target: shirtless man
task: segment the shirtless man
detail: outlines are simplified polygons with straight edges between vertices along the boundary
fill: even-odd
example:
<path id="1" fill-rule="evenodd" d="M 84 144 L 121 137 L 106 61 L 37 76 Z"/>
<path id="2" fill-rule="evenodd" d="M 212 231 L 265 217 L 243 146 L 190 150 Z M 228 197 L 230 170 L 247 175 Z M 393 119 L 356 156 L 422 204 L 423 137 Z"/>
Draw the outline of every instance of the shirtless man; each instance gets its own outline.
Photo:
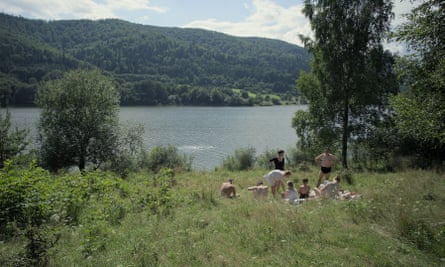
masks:
<path id="1" fill-rule="evenodd" d="M 267 199 L 268 193 L 268 186 L 266 186 L 262 183 L 264 182 L 259 181 L 255 186 L 248 187 L 248 191 L 253 191 L 254 197 L 254 198 L 258 200 L 263 199 Z"/>
<path id="2" fill-rule="evenodd" d="M 330 153 L 329 152 L 329 148 L 325 148 L 324 152 L 316 157 L 315 158 L 316 164 L 320 164 L 321 168 L 319 174 L 319 176 L 317 182 L 316 187 L 319 187 L 323 176 L 326 176 L 325 180 L 329 180 L 329 178 L 332 166 L 336 164 L 339 160 L 336 156 Z"/>
<path id="3" fill-rule="evenodd" d="M 220 190 L 221 196 L 228 197 L 228 198 L 232 198 L 236 197 L 236 193 L 235 186 L 232 184 L 234 180 L 230 179 L 228 181 L 223 183 Z"/>

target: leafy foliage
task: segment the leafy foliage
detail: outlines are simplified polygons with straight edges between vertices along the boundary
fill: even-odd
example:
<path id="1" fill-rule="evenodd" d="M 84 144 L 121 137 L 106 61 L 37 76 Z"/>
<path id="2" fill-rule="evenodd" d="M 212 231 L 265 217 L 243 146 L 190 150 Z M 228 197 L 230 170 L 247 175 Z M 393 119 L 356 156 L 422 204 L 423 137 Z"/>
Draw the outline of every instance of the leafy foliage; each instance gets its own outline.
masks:
<path id="1" fill-rule="evenodd" d="M 145 157 L 140 164 L 143 169 L 145 167 L 152 171 L 157 172 L 164 168 L 171 169 L 190 170 L 193 158 L 184 154 L 180 154 L 175 146 L 171 145 L 165 146 L 156 146 L 152 148 L 146 153 Z"/>
<path id="2" fill-rule="evenodd" d="M 0 53 L 2 60 L 0 64 L 0 94 L 2 101 L 8 101 L 12 104 L 32 104 L 39 82 L 60 78 L 64 72 L 81 67 L 96 67 L 111 74 L 118 83 L 117 87 L 121 94 L 121 104 L 133 105 L 179 104 L 186 105 L 250 105 L 250 103 L 237 102 L 242 98 L 231 98 L 227 90 L 239 89 L 256 93 L 274 93 L 280 95 L 290 94 L 295 96 L 294 82 L 301 70 L 308 70 L 309 55 L 303 48 L 280 41 L 258 38 L 241 38 L 204 30 L 171 28 L 138 25 L 115 19 L 92 21 L 85 20 L 51 21 L 32 20 L 0 14 Z M 204 91 L 213 98 L 192 98 L 192 90 Z"/>
<path id="3" fill-rule="evenodd" d="M 396 92 L 397 88 L 392 69 L 392 56 L 383 50 L 381 40 L 388 29 L 390 20 L 392 16 L 392 1 L 314 1 L 306 0 L 303 12 L 310 22 L 315 35 L 313 40 L 303 37 L 305 44 L 313 54 L 312 68 L 311 73 L 301 75 L 298 81 L 298 88 L 309 101 L 309 113 L 299 112 L 292 123 L 300 135 L 302 148 L 307 148 L 313 145 L 342 146 L 342 165 L 347 168 L 348 144 L 352 136 L 366 136 L 370 134 L 381 119 L 382 114 L 386 112 L 385 106 L 389 94 Z"/>
<path id="4" fill-rule="evenodd" d="M 4 161 L 13 157 L 19 154 L 25 150 L 28 144 L 28 140 L 27 139 L 29 131 L 28 129 L 20 129 L 16 128 L 14 132 L 11 129 L 11 116 L 9 111 L 3 112 L 3 110 L 0 110 L 0 168 L 3 167 L 3 163 Z"/>
<path id="5" fill-rule="evenodd" d="M 30 225 L 39 225 L 49 218 L 51 207 L 46 204 L 49 198 L 49 188 L 44 186 L 46 181 L 49 178 L 49 173 L 42 169 L 36 166 L 35 161 L 28 169 L 22 169 L 14 165 L 12 161 L 8 160 L 0 173 L 0 185 L 1 190 L 0 197 L 0 228 L 4 229 L 14 222 L 19 228 L 23 229 Z"/>
<path id="6" fill-rule="evenodd" d="M 400 81 L 407 90 L 393 98 L 392 104 L 395 114 L 395 125 L 399 133 L 404 139 L 412 140 L 418 144 L 417 148 L 409 153 L 419 155 L 418 159 L 423 167 L 442 164 L 440 160 L 445 147 L 445 53 L 445 36 L 443 24 L 445 17 L 445 5 L 443 1 L 432 0 L 423 3 L 406 15 L 408 21 L 400 26 L 394 36 L 398 40 L 405 41 L 414 52 L 414 56 L 402 58 L 398 62 L 398 72 Z"/>
<path id="7" fill-rule="evenodd" d="M 232 171 L 236 171 L 247 170 L 253 168 L 255 164 L 256 159 L 255 155 L 256 151 L 254 147 L 249 147 L 247 148 L 243 148 L 237 149 L 235 150 L 233 155 L 230 155 L 226 157 L 223 161 L 222 166 L 226 169 Z"/>
<path id="8" fill-rule="evenodd" d="M 137 171 L 140 163 L 143 157 L 144 149 L 144 144 L 143 140 L 144 128 L 142 125 L 138 124 L 134 125 L 128 122 L 120 125 L 118 135 L 117 142 L 114 149 L 114 156 L 109 159 L 106 164 L 102 165 L 102 169 L 107 169 L 119 174 L 123 177 L 127 177 L 130 172 Z"/>
<path id="9" fill-rule="evenodd" d="M 81 170 L 85 168 L 87 163 L 92 163 L 98 166 L 103 162 L 113 157 L 115 151 L 117 139 L 118 112 L 119 104 L 118 96 L 113 86 L 111 79 L 101 74 L 98 70 L 92 71 L 70 71 L 61 79 L 48 82 L 38 93 L 38 104 L 42 108 L 39 126 L 41 141 L 42 159 L 45 165 L 53 169 L 75 165 Z"/>

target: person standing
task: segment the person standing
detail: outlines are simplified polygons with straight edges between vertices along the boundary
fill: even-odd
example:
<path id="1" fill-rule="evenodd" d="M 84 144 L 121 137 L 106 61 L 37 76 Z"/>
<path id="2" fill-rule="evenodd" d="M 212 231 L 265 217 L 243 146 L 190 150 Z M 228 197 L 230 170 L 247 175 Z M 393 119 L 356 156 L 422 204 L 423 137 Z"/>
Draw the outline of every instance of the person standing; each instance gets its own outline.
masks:
<path id="1" fill-rule="evenodd" d="M 266 175 L 264 177 L 269 184 L 271 185 L 272 189 L 272 193 L 274 197 L 275 198 L 279 188 L 280 186 L 284 192 L 285 190 L 285 188 L 283 180 L 285 177 L 289 177 L 291 175 L 291 171 L 273 170 Z"/>
<path id="2" fill-rule="evenodd" d="M 279 150 L 277 154 L 277 157 L 275 157 L 269 160 L 269 162 L 274 163 L 274 169 L 279 170 L 284 170 L 285 161 L 284 156 L 284 150 Z"/>
<path id="3" fill-rule="evenodd" d="M 317 182 L 316 187 L 319 187 L 323 176 L 326 176 L 325 180 L 329 180 L 330 173 L 332 169 L 332 165 L 333 167 L 339 160 L 336 156 L 330 153 L 329 154 L 329 149 L 330 148 L 326 147 L 323 153 L 315 157 L 315 162 L 321 166 L 318 179 Z"/>

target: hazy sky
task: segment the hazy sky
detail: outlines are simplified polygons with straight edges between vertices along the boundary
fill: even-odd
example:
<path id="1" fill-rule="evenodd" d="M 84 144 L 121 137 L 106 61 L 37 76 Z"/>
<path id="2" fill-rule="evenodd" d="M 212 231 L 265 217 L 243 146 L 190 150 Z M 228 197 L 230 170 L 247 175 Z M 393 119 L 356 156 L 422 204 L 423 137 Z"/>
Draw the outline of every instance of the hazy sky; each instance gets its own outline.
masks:
<path id="1" fill-rule="evenodd" d="M 26 18 L 34 18 L 48 20 L 71 19 L 90 19 L 117 18 L 136 23 L 148 25 L 201 28 L 216 31 L 238 36 L 254 36 L 278 39 L 300 45 L 299 34 L 310 35 L 310 26 L 307 19 L 302 15 L 303 0 L 171 0 L 0 0 L 0 12 L 22 16 Z M 401 14 L 409 12 L 413 6 L 409 0 L 394 0 L 396 17 L 393 25 L 400 24 Z M 398 51 L 397 44 L 388 45 L 394 51 Z"/>

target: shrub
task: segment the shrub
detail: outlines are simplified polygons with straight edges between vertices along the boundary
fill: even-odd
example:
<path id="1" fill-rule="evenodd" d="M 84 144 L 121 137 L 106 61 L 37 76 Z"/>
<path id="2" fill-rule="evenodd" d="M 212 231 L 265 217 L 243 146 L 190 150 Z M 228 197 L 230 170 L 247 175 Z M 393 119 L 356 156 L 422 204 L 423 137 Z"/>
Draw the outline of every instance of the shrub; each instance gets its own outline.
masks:
<path id="1" fill-rule="evenodd" d="M 7 109 L 5 114 L 0 108 L 0 167 L 3 167 L 3 162 L 7 159 L 9 159 L 19 154 L 25 150 L 28 144 L 28 137 L 29 131 L 28 129 L 20 130 L 17 127 L 14 132 L 11 129 L 11 118 L 10 120 L 11 114 Z"/>
<path id="2" fill-rule="evenodd" d="M 17 223 L 18 227 L 23 229 L 28 225 L 39 225 L 45 221 L 49 216 L 51 208 L 47 201 L 48 197 L 48 188 L 45 183 L 50 177 L 48 172 L 36 166 L 35 161 L 27 168 L 20 168 L 14 165 L 13 161 L 7 160 L 4 168 L 0 173 L 0 227 L 3 228 L 8 224 L 12 222 Z"/>
<path id="3" fill-rule="evenodd" d="M 227 157 L 223 161 L 223 168 L 227 169 L 231 171 L 235 171 L 246 170 L 251 169 L 254 165 L 256 159 L 255 156 L 255 149 L 250 147 L 251 148 L 243 148 L 235 150 L 234 154 Z"/>
<path id="4" fill-rule="evenodd" d="M 188 156 L 184 154 L 181 155 L 178 151 L 176 147 L 172 145 L 166 146 L 157 146 L 153 147 L 150 151 L 145 154 L 145 158 L 141 162 L 142 167 L 146 167 L 152 171 L 157 172 L 163 168 L 175 169 L 184 170 L 188 171 L 191 170 L 192 161 L 192 157 Z"/>
<path id="5" fill-rule="evenodd" d="M 133 171 L 137 171 L 139 162 L 140 162 L 143 154 L 143 145 L 144 147 L 143 137 L 144 129 L 142 125 L 138 124 L 133 125 L 129 123 L 120 125 L 118 138 L 114 153 L 115 154 L 110 160 L 104 167 L 105 170 L 110 170 L 118 174 L 122 177 L 127 177 L 129 173 Z"/>
<path id="6" fill-rule="evenodd" d="M 165 216 L 169 214 L 171 209 L 174 207 L 174 199 L 175 199 L 172 195 L 170 188 L 174 185 L 174 172 L 170 169 L 166 169 L 164 168 L 160 170 L 159 175 L 155 176 L 149 189 L 146 195 L 140 199 L 139 204 L 140 208 L 146 209 L 151 213 L 149 214 Z"/>
<path id="7" fill-rule="evenodd" d="M 265 151 L 256 158 L 256 162 L 259 167 L 266 169 L 270 169 L 272 165 L 271 164 L 269 161 L 271 159 L 277 156 L 277 151 L 272 149 L 268 149 Z M 286 163 L 287 165 L 287 160 Z"/>

